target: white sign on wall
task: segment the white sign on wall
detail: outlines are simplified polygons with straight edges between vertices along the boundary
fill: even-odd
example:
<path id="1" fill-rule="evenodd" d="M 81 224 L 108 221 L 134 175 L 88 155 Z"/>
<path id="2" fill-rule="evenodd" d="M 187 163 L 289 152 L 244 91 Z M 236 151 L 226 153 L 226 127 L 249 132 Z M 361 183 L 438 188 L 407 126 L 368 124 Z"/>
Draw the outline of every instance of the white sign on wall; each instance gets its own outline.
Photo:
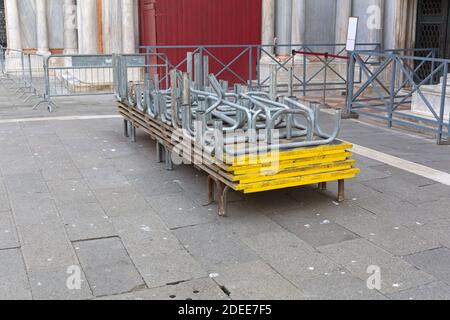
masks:
<path id="1" fill-rule="evenodd" d="M 346 46 L 346 50 L 350 52 L 355 50 L 357 34 L 358 24 L 358 18 L 356 17 L 350 17 L 349 19 L 348 30 Z"/>

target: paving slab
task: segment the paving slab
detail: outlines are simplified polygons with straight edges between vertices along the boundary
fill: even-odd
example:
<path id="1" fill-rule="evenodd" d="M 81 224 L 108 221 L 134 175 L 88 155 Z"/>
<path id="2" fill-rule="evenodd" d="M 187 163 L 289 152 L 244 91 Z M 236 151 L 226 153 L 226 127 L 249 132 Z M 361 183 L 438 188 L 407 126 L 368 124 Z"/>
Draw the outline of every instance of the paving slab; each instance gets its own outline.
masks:
<path id="1" fill-rule="evenodd" d="M 54 220 L 58 220 L 59 216 L 55 202 L 50 194 L 46 193 L 37 193 L 35 194 L 11 194 L 10 197 L 12 210 L 15 221 L 18 227 L 42 224 Z"/>
<path id="2" fill-rule="evenodd" d="M 0 211 L 0 250 L 20 247 L 20 242 L 17 235 L 16 228 L 12 214 L 9 211 L 3 212 Z"/>
<path id="3" fill-rule="evenodd" d="M 73 243 L 80 262 L 93 293 L 96 296 L 104 296 L 123 293 L 145 288 L 145 284 L 142 278 L 133 263 L 119 238 L 110 238 L 79 242 Z"/>
<path id="4" fill-rule="evenodd" d="M 433 283 L 421 286 L 407 290 L 399 292 L 389 295 L 390 298 L 394 300 L 450 300 L 450 286 L 442 282 L 433 282 Z"/>
<path id="5" fill-rule="evenodd" d="M 442 198 L 447 198 L 450 193 L 450 187 L 439 183 L 427 182 L 424 184 L 420 177 L 417 178 L 417 183 L 413 184 L 409 181 L 405 181 L 391 177 L 389 178 L 372 180 L 364 182 L 363 184 L 380 192 L 389 194 L 413 204 L 423 204 L 423 203 L 436 201 Z"/>
<path id="6" fill-rule="evenodd" d="M 9 175 L 4 178 L 4 182 L 9 194 L 14 193 L 26 194 L 39 193 L 48 193 L 48 188 L 41 174 L 32 173 L 30 174 L 23 174 Z"/>
<path id="7" fill-rule="evenodd" d="M 65 266 L 50 267 L 38 268 L 33 268 L 28 271 L 29 279 L 33 295 L 33 299 L 38 300 L 84 300 L 93 298 L 92 293 L 83 271 L 79 265 L 69 265 Z M 74 287 L 70 277 L 74 275 L 72 268 L 79 268 L 79 287 Z"/>
<path id="8" fill-rule="evenodd" d="M 151 209 L 150 205 L 142 195 L 136 191 L 134 187 L 130 186 L 124 186 L 119 188 L 95 190 L 94 194 L 96 198 L 100 203 L 109 217 L 132 216 L 141 212 L 145 212 Z"/>
<path id="9" fill-rule="evenodd" d="M 430 250 L 415 254 L 404 257 L 404 260 L 420 269 L 427 273 L 432 275 L 436 278 L 450 285 L 450 248 L 439 248 L 434 250 Z"/>
<path id="10" fill-rule="evenodd" d="M 9 198 L 7 193 L 6 188 L 3 183 L 1 176 L 0 179 L 0 212 L 4 211 L 8 211 L 11 209 L 10 204 Z"/>
<path id="11" fill-rule="evenodd" d="M 413 228 L 416 232 L 424 238 L 429 239 L 438 243 L 446 247 L 450 248 L 450 219 L 443 219 L 424 224 L 420 223 L 421 224 L 416 224 Z"/>
<path id="12" fill-rule="evenodd" d="M 359 237 L 358 235 L 331 220 L 322 217 L 305 208 L 300 210 L 281 211 L 272 215 L 271 218 L 283 227 L 291 232 L 304 241 L 314 247 L 324 246 L 324 245 L 337 243 L 354 239 Z"/>
<path id="13" fill-rule="evenodd" d="M 217 213 L 205 207 L 195 203 L 184 194 L 168 194 L 170 195 L 154 196 L 156 197 L 147 198 L 147 200 L 150 205 L 161 217 L 168 227 L 172 229 L 205 223 L 213 221 L 216 217 Z"/>
<path id="14" fill-rule="evenodd" d="M 254 251 L 261 259 L 267 263 L 284 277 L 296 285 L 304 281 L 325 273 L 331 273 L 341 267 L 327 257 L 319 253 L 312 247 L 291 233 L 285 231 L 283 232 L 275 232 L 262 234 L 241 240 Z"/>
<path id="15" fill-rule="evenodd" d="M 160 218 L 154 212 L 149 212 L 138 217 L 127 217 L 113 218 L 114 225 L 118 231 L 123 243 L 133 262 L 145 281 L 148 288 L 158 287 L 207 276 L 206 272 L 199 264 L 180 243 L 176 237 L 170 232 Z"/>
<path id="16" fill-rule="evenodd" d="M 170 172 L 157 170 L 159 171 L 152 171 L 152 173 L 139 175 L 135 174 L 131 174 L 125 175 L 131 185 L 143 195 L 148 198 L 181 193 L 183 190 L 176 181 L 178 178 L 171 176 Z"/>
<path id="17" fill-rule="evenodd" d="M 30 300 L 32 297 L 30 287 L 29 285 L 25 267 L 20 249 L 11 249 L 9 250 L 0 250 L 0 300 Z"/>
<path id="18" fill-rule="evenodd" d="M 366 282 L 352 275 L 347 271 L 339 270 L 334 272 L 321 275 L 312 279 L 304 281 L 298 284 L 298 288 L 310 299 L 315 300 L 386 300 L 387 298 L 382 294 L 376 290 L 368 289 Z"/>
<path id="19" fill-rule="evenodd" d="M 214 280 L 228 292 L 231 299 L 236 300 L 298 300 L 305 299 L 305 295 L 301 291 L 266 264 L 260 261 L 256 261 L 227 267 L 215 274 Z"/>
<path id="20" fill-rule="evenodd" d="M 86 181 L 82 179 L 74 179 L 76 180 L 52 181 L 48 181 L 47 183 L 52 197 L 55 201 L 57 205 L 63 205 L 76 204 L 81 202 L 90 203 L 97 203 L 98 201 L 93 192 Z"/>
<path id="21" fill-rule="evenodd" d="M 94 167 L 87 169 L 80 169 L 81 173 L 88 183 L 90 188 L 93 190 L 102 189 L 108 189 L 120 187 L 130 185 L 126 178 L 122 175 L 118 174 L 112 166 L 103 166 L 101 167 Z"/>
<path id="22" fill-rule="evenodd" d="M 53 218 L 39 224 L 23 226 L 18 226 L 18 232 L 21 240 L 22 250 L 27 268 L 29 269 L 42 268 L 48 268 L 75 265 L 78 261 L 65 231 L 64 227 L 59 218 Z"/>
<path id="23" fill-rule="evenodd" d="M 401 256 L 436 248 L 441 246 L 438 242 L 422 236 L 417 232 L 412 229 L 397 224 L 389 219 L 372 214 L 364 211 L 358 212 L 353 211 L 347 214 L 335 216 L 335 221 L 339 224 L 363 238 L 367 239 L 383 248 L 396 256 Z"/>
<path id="24" fill-rule="evenodd" d="M 128 294 L 107 297 L 101 299 L 108 300 L 229 300 L 229 298 L 211 278 L 203 278 L 202 279 L 198 279 L 167 286 L 139 291 Z"/>
<path id="25" fill-rule="evenodd" d="M 378 247 L 364 239 L 357 239 L 319 248 L 319 251 L 337 263 L 343 266 L 347 269 L 355 276 L 366 282 L 370 275 L 367 271 L 369 266 L 378 266 L 381 271 L 381 291 L 384 295 L 408 289 L 436 281 L 436 278 L 426 272 L 416 269 L 414 266 Z"/>
<path id="26" fill-rule="evenodd" d="M 226 218 L 217 218 L 217 224 L 227 233 L 239 239 L 255 236 L 262 233 L 283 231 L 283 227 L 279 225 L 276 221 L 274 221 L 268 216 L 256 210 L 253 205 L 248 203 L 245 201 L 238 201 L 229 203 L 227 210 L 228 214 Z M 217 208 L 214 204 L 208 207 L 212 214 L 217 214 Z"/>
<path id="27" fill-rule="evenodd" d="M 221 226 L 213 223 L 208 223 L 190 227 L 180 228 L 173 231 L 174 234 L 180 241 L 192 256 L 210 273 L 214 273 L 220 267 L 244 263 L 257 260 L 259 259 L 257 255 L 244 244 L 235 236 L 228 232 L 227 228 Z"/>
<path id="28" fill-rule="evenodd" d="M 118 235 L 112 224 L 109 217 L 98 203 L 92 203 L 78 202 L 80 203 L 58 204 L 58 209 L 65 226 L 68 236 L 71 241 L 76 241 L 101 238 L 112 237 Z"/>

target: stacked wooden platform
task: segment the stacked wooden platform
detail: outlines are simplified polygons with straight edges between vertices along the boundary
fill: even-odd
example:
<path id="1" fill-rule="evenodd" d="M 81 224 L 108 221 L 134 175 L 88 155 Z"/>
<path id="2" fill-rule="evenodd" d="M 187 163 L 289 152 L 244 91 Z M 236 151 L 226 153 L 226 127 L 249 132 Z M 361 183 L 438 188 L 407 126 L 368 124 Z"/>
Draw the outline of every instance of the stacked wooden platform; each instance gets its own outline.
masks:
<path id="1" fill-rule="evenodd" d="M 320 189 L 326 189 L 326 182 L 339 181 L 339 188 L 338 201 L 344 201 L 344 181 L 355 177 L 361 171 L 355 167 L 356 162 L 351 157 L 351 144 L 338 140 L 328 145 L 295 149 L 264 154 L 229 157 L 219 160 L 212 156 L 204 154 L 200 148 L 196 148 L 189 142 L 178 140 L 174 134 L 174 128 L 140 111 L 119 102 L 118 110 L 125 120 L 126 125 L 130 122 L 134 130 L 140 128 L 147 132 L 150 136 L 158 142 L 158 146 L 164 148 L 166 152 L 166 158 L 170 158 L 172 151 L 184 144 L 193 153 L 188 155 L 183 154 L 184 158 L 190 160 L 201 157 L 202 161 L 195 162 L 194 165 L 209 174 L 208 184 L 209 196 L 211 201 L 217 200 L 219 205 L 219 214 L 224 215 L 226 211 L 226 196 L 227 190 L 232 189 L 246 194 L 306 185 L 319 184 Z"/>

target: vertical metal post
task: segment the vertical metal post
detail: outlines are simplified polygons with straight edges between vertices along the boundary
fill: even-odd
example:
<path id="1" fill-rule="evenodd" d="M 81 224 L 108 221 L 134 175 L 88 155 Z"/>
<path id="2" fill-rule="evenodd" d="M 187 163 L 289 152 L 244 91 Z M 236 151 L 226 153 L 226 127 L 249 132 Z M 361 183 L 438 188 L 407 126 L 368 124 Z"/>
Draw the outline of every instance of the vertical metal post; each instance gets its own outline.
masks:
<path id="1" fill-rule="evenodd" d="M 355 58 L 354 53 L 351 53 L 349 56 L 348 78 L 347 83 L 347 115 L 350 115 L 352 111 L 353 96 L 354 84 L 354 78 Z"/>
<path id="2" fill-rule="evenodd" d="M 33 85 L 33 78 L 32 69 L 31 56 L 32 55 L 28 54 L 28 60 L 29 70 L 29 74 L 30 82 L 29 80 L 30 87 L 34 92 L 34 94 L 36 94 L 36 90 Z"/>
<path id="3" fill-rule="evenodd" d="M 190 79 L 192 79 L 192 75 L 193 71 L 192 68 L 193 56 L 192 52 L 188 52 L 187 55 L 186 62 L 187 60 L 187 68 L 186 70 L 188 74 Z"/>
<path id="4" fill-rule="evenodd" d="M 395 100 L 395 86 L 396 82 L 397 64 L 397 58 L 395 55 L 391 55 L 390 58 L 391 59 L 393 63 L 392 70 L 390 88 L 390 99 L 388 107 L 388 127 L 391 128 L 393 123 L 393 115 Z"/>
<path id="5" fill-rule="evenodd" d="M 277 92 L 277 65 L 273 64 L 269 66 L 271 66 L 270 79 L 270 96 L 272 100 L 276 100 Z"/>
<path id="6" fill-rule="evenodd" d="M 303 96 L 306 97 L 307 87 L 307 60 L 305 56 L 303 58 Z M 301 50 L 303 51 L 305 50 L 302 46 Z"/>
<path id="7" fill-rule="evenodd" d="M 123 121 L 124 125 L 124 136 L 128 138 L 129 136 L 129 134 L 128 127 L 129 129 L 128 120 L 124 119 Z"/>
<path id="8" fill-rule="evenodd" d="M 203 84 L 204 88 L 209 87 L 209 56 L 205 56 L 207 55 L 203 56 Z"/>
<path id="9" fill-rule="evenodd" d="M 443 135 L 444 119 L 444 115 L 445 105 L 446 99 L 448 74 L 449 70 L 449 66 L 448 62 L 444 62 L 444 71 L 442 83 L 442 88 L 440 106 L 439 121 L 438 130 L 437 141 L 438 145 L 443 143 L 443 138 L 442 140 Z"/>
<path id="10" fill-rule="evenodd" d="M 249 73 L 248 84 L 249 88 L 253 88 L 253 47 L 251 46 L 248 48 L 249 52 Z"/>
<path id="11" fill-rule="evenodd" d="M 327 84 L 327 80 L 328 62 L 328 53 L 325 53 L 325 65 L 324 74 L 323 91 L 323 104 L 325 107 L 326 103 L 326 96 Z"/>
<path id="12" fill-rule="evenodd" d="M 257 88 L 259 90 L 261 90 L 261 54 L 262 48 L 261 46 L 257 46 L 257 68 L 256 66 Z"/>

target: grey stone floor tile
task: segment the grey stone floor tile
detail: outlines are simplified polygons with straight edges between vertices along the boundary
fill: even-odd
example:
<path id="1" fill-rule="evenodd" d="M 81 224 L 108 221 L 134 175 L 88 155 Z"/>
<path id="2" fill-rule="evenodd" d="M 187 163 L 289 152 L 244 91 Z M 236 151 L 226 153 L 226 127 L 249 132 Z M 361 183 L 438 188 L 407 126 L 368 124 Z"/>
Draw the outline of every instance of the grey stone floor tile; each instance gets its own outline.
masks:
<path id="1" fill-rule="evenodd" d="M 420 235 L 424 238 L 429 239 L 438 243 L 446 247 L 450 247 L 450 219 L 443 219 L 439 220 L 424 224 L 420 223 L 413 227 L 412 228 Z"/>
<path id="2" fill-rule="evenodd" d="M 255 261 L 246 263 L 234 265 L 223 269 L 214 275 L 214 280 L 230 293 L 230 298 L 234 300 L 294 300 L 305 299 L 305 295 L 297 288 L 281 276 L 268 265 L 260 261 Z"/>
<path id="3" fill-rule="evenodd" d="M 0 163 L 0 173 L 4 176 L 14 175 L 21 174 L 39 174 L 39 165 L 35 158 L 36 157 L 32 155 L 20 156 L 15 155 L 13 158 L 7 160 Z"/>
<path id="4" fill-rule="evenodd" d="M 13 215 L 15 218 L 15 222 L 19 228 L 33 225 L 43 224 L 49 221 L 53 221 L 58 219 L 58 212 L 54 201 L 50 194 L 44 193 L 37 194 L 11 194 L 11 203 Z"/>
<path id="5" fill-rule="evenodd" d="M 114 168 L 110 166 L 104 166 L 100 167 L 95 167 L 88 169 L 80 169 L 83 176 L 88 182 L 90 188 L 94 190 L 101 189 L 108 189 L 121 187 L 129 185 L 129 183 L 126 178 L 122 175 L 118 174 Z"/>
<path id="6" fill-rule="evenodd" d="M 73 243 L 82 267 L 86 275 L 87 281 L 89 282 L 91 289 L 95 296 L 104 296 L 129 292 L 134 290 L 141 289 L 145 287 L 144 281 L 138 272 L 119 238 L 111 238 L 79 242 Z"/>
<path id="7" fill-rule="evenodd" d="M 438 183 L 430 182 L 429 181 L 423 184 L 423 178 L 417 178 L 417 183 L 413 184 L 409 181 L 405 181 L 391 177 L 389 178 L 372 180 L 364 182 L 365 185 L 380 192 L 389 194 L 401 199 L 417 205 L 426 202 L 432 202 L 447 197 L 450 193 L 450 186 L 446 186 Z"/>
<path id="8" fill-rule="evenodd" d="M 421 286 L 392 294 L 388 297 L 395 300 L 450 300 L 450 286 L 442 282 L 433 282 L 433 283 Z"/>
<path id="9" fill-rule="evenodd" d="M 376 266 L 380 267 L 381 275 L 381 293 L 388 294 L 404 290 L 435 281 L 436 278 L 425 272 L 417 269 L 403 260 L 372 244 L 368 241 L 363 239 L 358 239 L 319 248 L 319 251 L 337 263 L 343 266 L 347 269 L 354 275 L 364 281 L 367 281 L 371 274 L 367 273 L 368 267 L 372 266 Z"/>
<path id="10" fill-rule="evenodd" d="M 152 209 L 144 197 L 136 191 L 133 187 L 129 186 L 125 186 L 119 188 L 95 190 L 95 195 L 98 200 L 108 215 L 112 217 L 132 216 Z"/>
<path id="11" fill-rule="evenodd" d="M 64 180 L 48 181 L 47 184 L 49 188 L 51 194 L 53 198 L 57 204 L 68 204 L 76 202 L 89 202 L 94 203 L 98 202 L 93 192 L 86 181 L 82 179 L 76 179 L 72 180 Z"/>
<path id="12" fill-rule="evenodd" d="M 143 195 L 148 198 L 167 195 L 176 194 L 183 192 L 183 190 L 176 181 L 178 179 L 170 177 L 170 173 L 165 171 L 163 172 L 159 171 L 158 173 L 153 172 L 150 174 L 145 174 L 141 175 L 131 174 L 126 175 L 129 182 L 137 191 Z"/>
<path id="13" fill-rule="evenodd" d="M 203 206 L 197 204 L 183 194 L 172 194 L 168 195 L 158 196 L 147 198 L 147 201 L 150 205 L 160 216 L 170 229 L 177 228 L 205 223 L 215 220 L 217 213 Z"/>
<path id="14" fill-rule="evenodd" d="M 66 233 L 63 225 L 59 219 L 48 219 L 47 221 L 40 224 L 31 225 L 18 227 L 18 231 L 21 241 L 23 255 L 28 269 L 43 268 L 48 268 L 72 265 L 76 264 L 77 260 L 74 252 Z"/>
<path id="15" fill-rule="evenodd" d="M 314 247 L 337 243 L 357 238 L 360 237 L 351 231 L 337 224 L 333 221 L 320 216 L 318 216 L 307 209 L 303 208 L 298 210 L 292 210 L 278 213 L 271 215 L 271 218 L 283 227 L 291 232 L 304 241 Z"/>
<path id="16" fill-rule="evenodd" d="M 172 285 L 149 289 L 126 294 L 102 298 L 102 300 L 229 300 L 229 298 L 211 278 L 203 278 L 180 283 L 176 285 Z"/>
<path id="17" fill-rule="evenodd" d="M 240 239 L 258 235 L 262 233 L 282 231 L 284 228 L 264 214 L 254 209 L 253 205 L 248 203 L 245 201 L 238 201 L 229 203 L 227 210 L 227 218 L 216 217 L 216 223 L 226 232 Z M 216 204 L 213 204 L 207 208 L 213 214 L 217 214 L 217 209 Z"/>
<path id="18" fill-rule="evenodd" d="M 339 266 L 327 257 L 314 250 L 315 249 L 294 235 L 286 231 L 282 232 L 277 232 L 261 234 L 254 237 L 243 239 L 244 243 L 255 252 L 257 253 L 260 258 L 280 273 L 285 278 L 296 284 L 315 277 L 321 274 L 329 273 L 340 268 Z"/>
<path id="19" fill-rule="evenodd" d="M 30 284 L 32 289 L 33 299 L 38 300 L 80 300 L 91 299 L 93 296 L 90 288 L 82 269 L 81 269 L 79 265 L 66 265 L 68 266 L 63 266 L 44 268 L 33 268 L 28 271 Z M 70 278 L 70 277 L 75 275 L 72 268 L 79 268 L 80 284 L 80 288 L 73 287 L 73 283 Z"/>
<path id="20" fill-rule="evenodd" d="M 112 224 L 109 217 L 98 203 L 90 203 L 80 202 L 78 203 L 72 203 L 58 204 L 58 209 L 65 226 L 68 236 L 71 241 L 75 241 L 109 237 L 116 236 L 117 233 Z"/>
<path id="21" fill-rule="evenodd" d="M 0 179 L 0 212 L 5 211 L 9 211 L 11 208 L 9 199 L 8 195 L 1 178 Z"/>
<path id="22" fill-rule="evenodd" d="M 227 229 L 216 224 L 210 223 L 208 224 L 202 224 L 197 226 L 181 228 L 173 231 L 175 235 L 194 258 L 209 272 L 215 272 L 219 267 L 243 263 L 258 260 L 258 256 L 246 246 L 239 241 L 237 237 L 229 233 Z"/>
<path id="23" fill-rule="evenodd" d="M 7 189 L 9 193 L 29 194 L 34 193 L 45 193 L 49 191 L 41 174 L 31 173 L 33 174 L 23 174 L 11 175 L 4 177 L 4 182 Z"/>
<path id="24" fill-rule="evenodd" d="M 3 212 L 0 211 L 0 250 L 4 249 L 20 247 L 20 243 L 17 235 L 16 228 L 12 214 L 9 211 Z"/>
<path id="25" fill-rule="evenodd" d="M 348 214 L 339 215 L 335 217 L 335 221 L 341 225 L 362 237 L 385 249 L 394 255 L 401 256 L 435 248 L 440 247 L 440 244 L 432 239 L 423 237 L 412 229 L 397 224 L 385 218 L 365 212 L 353 213 L 349 212 Z"/>
<path id="26" fill-rule="evenodd" d="M 149 212 L 149 214 L 131 218 L 127 217 L 113 218 L 114 224 L 118 231 L 123 243 L 140 273 L 144 279 L 149 288 L 157 287 L 203 277 L 207 275 L 200 265 L 186 250 L 177 239 L 169 231 L 158 216 L 153 213 Z"/>
<path id="27" fill-rule="evenodd" d="M 368 289 L 366 282 L 358 278 L 353 276 L 347 271 L 341 270 L 319 276 L 309 280 L 304 281 L 298 284 L 298 288 L 311 300 L 385 300 L 387 298 L 379 292 L 375 290 Z"/>
<path id="28" fill-rule="evenodd" d="M 32 298 L 31 292 L 24 263 L 20 249 L 12 249 L 8 250 L 0 250 L 0 300 L 28 300 Z"/>
<path id="29" fill-rule="evenodd" d="M 437 248 L 439 249 L 425 251 L 404 257 L 404 260 L 422 270 L 432 275 L 436 278 L 450 285 L 450 248 Z"/>

